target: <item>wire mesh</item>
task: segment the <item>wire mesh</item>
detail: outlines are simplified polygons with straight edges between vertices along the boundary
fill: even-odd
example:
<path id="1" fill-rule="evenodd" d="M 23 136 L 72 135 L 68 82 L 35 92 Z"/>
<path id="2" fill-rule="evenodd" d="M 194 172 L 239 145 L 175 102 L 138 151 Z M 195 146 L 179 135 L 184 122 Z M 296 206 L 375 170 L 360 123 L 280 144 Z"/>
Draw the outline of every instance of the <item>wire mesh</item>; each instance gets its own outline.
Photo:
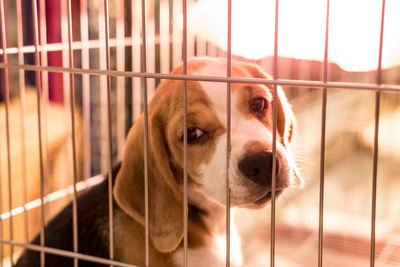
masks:
<path id="1" fill-rule="evenodd" d="M 122 159 L 128 116 L 134 120 L 143 108 L 145 120 L 145 167 L 145 265 L 149 266 L 150 259 L 149 244 L 148 189 L 149 147 L 148 113 L 147 108 L 148 94 L 155 90 L 156 80 L 163 79 L 183 80 L 184 88 L 184 129 L 188 128 L 187 113 L 187 81 L 203 81 L 227 83 L 227 111 L 226 198 L 226 266 L 230 266 L 230 189 L 229 168 L 231 144 L 231 83 L 242 83 L 273 85 L 273 123 L 272 152 L 273 156 L 271 200 L 271 236 L 270 267 L 275 266 L 275 209 L 277 117 L 277 86 L 292 86 L 322 89 L 323 93 L 321 131 L 320 190 L 318 260 L 318 266 L 323 266 L 323 230 L 325 142 L 325 134 L 327 95 L 328 89 L 341 89 L 375 91 L 376 93 L 372 198 L 370 267 L 375 265 L 375 233 L 379 122 L 380 96 L 381 92 L 400 92 L 400 86 L 383 84 L 381 67 L 383 34 L 385 15 L 385 0 L 383 0 L 379 53 L 376 84 L 369 84 L 346 82 L 328 82 L 328 52 L 329 0 L 327 2 L 324 72 L 322 81 L 278 79 L 278 42 L 279 0 L 275 2 L 274 70 L 272 79 L 231 77 L 231 53 L 232 2 L 228 0 L 227 42 L 227 77 L 187 75 L 187 62 L 189 57 L 195 55 L 195 49 L 213 54 L 212 46 L 207 47 L 207 43 L 199 41 L 196 47 L 187 35 L 187 4 L 186 0 L 180 5 L 173 1 L 161 1 L 159 9 L 170 9 L 169 15 L 176 18 L 178 14 L 183 13 L 183 31 L 173 25 L 168 28 L 159 28 L 160 48 L 159 57 L 165 58 L 158 68 L 153 64 L 148 68 L 148 62 L 156 62 L 156 55 L 151 44 L 156 43 L 154 34 L 148 35 L 149 30 L 155 32 L 154 25 L 147 25 L 146 19 L 147 13 L 145 0 L 134 0 L 130 2 L 131 8 L 130 12 L 132 22 L 141 23 L 141 31 L 131 26 L 131 37 L 125 37 L 125 24 L 124 1 L 117 1 L 117 32 L 115 38 L 110 37 L 110 8 L 107 0 L 100 7 L 98 16 L 99 38 L 94 40 L 89 37 L 88 1 L 80 0 L 80 41 L 73 41 L 73 21 L 71 0 L 67 3 L 67 25 L 62 26 L 67 29 L 67 42 L 64 35 L 60 43 L 46 43 L 45 1 L 32 0 L 33 13 L 34 45 L 24 45 L 22 33 L 23 27 L 21 11 L 21 2 L 17 0 L 18 47 L 7 47 L 4 8 L 4 1 L 0 0 L 0 11 L 2 30 L 2 46 L 0 54 L 4 57 L 0 67 L 5 72 L 5 95 L 7 128 L 9 123 L 8 105 L 9 101 L 8 70 L 18 70 L 21 102 L 24 103 L 25 83 L 24 79 L 26 70 L 36 72 L 39 149 L 41 181 L 40 190 L 41 219 L 40 246 L 28 244 L 29 236 L 28 219 L 24 204 L 22 208 L 25 218 L 25 227 L 26 243 L 13 241 L 11 170 L 9 141 L 7 144 L 7 157 L 8 161 L 10 240 L 1 239 L 1 243 L 30 249 L 41 252 L 41 266 L 45 266 L 45 253 L 74 258 L 74 265 L 78 266 L 78 259 L 118 266 L 134 266 L 114 261 L 114 253 L 112 181 L 113 148 L 112 77 L 116 77 L 117 91 L 117 145 L 118 157 Z M 109 220 L 109 259 L 103 259 L 78 253 L 77 204 L 77 165 L 75 126 L 75 86 L 74 77 L 77 73 L 82 75 L 82 97 L 85 133 L 89 133 L 91 128 L 90 113 L 91 90 L 90 85 L 90 76 L 106 77 L 106 89 L 106 96 L 107 124 L 106 130 L 107 140 L 107 154 Z M 45 224 L 44 204 L 45 160 L 42 139 L 46 140 L 46 130 L 42 130 L 47 112 L 41 111 L 49 98 L 48 77 L 49 72 L 58 72 L 70 77 L 64 80 L 64 88 L 72 88 L 69 95 L 72 126 L 73 172 L 74 244 L 73 252 L 57 250 L 45 246 L 44 228 Z M 184 204 L 184 240 L 183 244 L 184 252 L 183 266 L 188 266 L 188 197 L 187 193 L 188 173 L 188 154 L 187 131 L 184 131 Z M 63 52 L 67 57 L 62 67 L 48 66 L 47 52 Z M 131 115 L 123 108 L 126 102 L 126 77 L 132 78 Z M 90 68 L 90 49 L 99 49 L 104 58 L 100 57 L 99 69 Z M 90 154 L 85 154 L 84 177 L 91 177 L 91 161 Z M 167 74 L 168 70 L 177 65 L 183 59 L 183 75 Z M 131 46 L 132 67 L 130 71 L 125 68 L 125 59 L 128 55 L 127 48 Z M 81 52 L 81 68 L 74 67 L 74 54 L 77 50 Z M 23 56 L 35 52 L 35 64 L 25 64 Z M 85 152 L 90 151 L 90 135 L 84 135 Z M 137 88 L 141 85 L 138 78 L 142 79 L 142 102 L 138 103 Z M 115 47 L 117 69 L 112 69 L 112 51 Z M 18 63 L 9 63 L 7 58 L 12 55 L 18 55 Z M 21 104 L 21 124 L 25 125 L 23 105 Z M 24 203 L 28 202 L 26 198 L 26 182 L 24 182 Z M 24 147 L 25 129 L 20 140 Z M 24 152 L 22 166 L 25 166 L 26 151 Z M 145 37 L 151 39 L 149 45 Z M 9 139 L 9 130 L 7 129 L 7 139 Z M 25 169 L 22 176 L 26 177 Z"/>

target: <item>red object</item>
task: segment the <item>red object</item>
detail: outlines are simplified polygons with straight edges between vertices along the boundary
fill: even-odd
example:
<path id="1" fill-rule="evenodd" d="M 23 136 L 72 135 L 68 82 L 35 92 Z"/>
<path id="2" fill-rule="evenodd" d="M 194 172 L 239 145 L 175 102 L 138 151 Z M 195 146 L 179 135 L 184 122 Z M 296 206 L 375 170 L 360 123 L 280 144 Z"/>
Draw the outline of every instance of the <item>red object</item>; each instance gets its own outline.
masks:
<path id="1" fill-rule="evenodd" d="M 46 0 L 46 15 L 47 37 L 47 43 L 61 43 L 61 10 L 60 1 Z M 49 85 L 49 97 L 51 101 L 62 103 L 63 101 L 63 77 L 62 73 L 50 72 L 48 73 Z M 52 52 L 48 52 L 48 66 L 62 67 L 62 51 L 54 51 Z"/>

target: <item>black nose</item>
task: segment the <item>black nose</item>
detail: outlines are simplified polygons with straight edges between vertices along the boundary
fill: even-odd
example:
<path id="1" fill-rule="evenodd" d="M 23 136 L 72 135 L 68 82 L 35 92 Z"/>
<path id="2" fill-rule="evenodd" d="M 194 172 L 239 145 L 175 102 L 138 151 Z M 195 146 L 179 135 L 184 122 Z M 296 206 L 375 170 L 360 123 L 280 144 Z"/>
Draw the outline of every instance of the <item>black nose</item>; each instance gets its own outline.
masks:
<path id="1" fill-rule="evenodd" d="M 271 151 L 261 150 L 263 151 L 252 152 L 245 155 L 240 161 L 238 165 L 239 169 L 245 177 L 258 184 L 265 186 L 271 186 L 273 157 Z M 277 157 L 276 162 L 276 172 L 278 175 L 279 167 L 279 162 Z"/>

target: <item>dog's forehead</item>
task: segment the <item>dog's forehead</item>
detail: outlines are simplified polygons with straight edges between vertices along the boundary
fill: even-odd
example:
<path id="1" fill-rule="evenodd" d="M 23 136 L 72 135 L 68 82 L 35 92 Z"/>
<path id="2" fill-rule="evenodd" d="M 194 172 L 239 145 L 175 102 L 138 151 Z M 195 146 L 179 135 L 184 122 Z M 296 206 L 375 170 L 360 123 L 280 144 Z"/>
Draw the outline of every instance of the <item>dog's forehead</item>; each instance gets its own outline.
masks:
<path id="1" fill-rule="evenodd" d="M 201 88 L 207 95 L 210 100 L 211 100 L 212 106 L 220 121 L 226 127 L 227 111 L 227 83 L 223 82 L 216 82 L 200 81 Z M 210 62 L 210 64 L 206 64 L 197 69 L 192 72 L 193 75 L 210 76 L 226 77 L 227 73 L 227 65 L 220 62 Z M 240 96 L 241 91 L 235 90 L 231 90 L 231 102 L 232 114 L 237 113 L 236 106 L 235 104 Z M 232 72 L 244 72 L 236 66 L 232 66 Z M 248 75 L 248 73 L 242 73 L 242 75 Z"/>

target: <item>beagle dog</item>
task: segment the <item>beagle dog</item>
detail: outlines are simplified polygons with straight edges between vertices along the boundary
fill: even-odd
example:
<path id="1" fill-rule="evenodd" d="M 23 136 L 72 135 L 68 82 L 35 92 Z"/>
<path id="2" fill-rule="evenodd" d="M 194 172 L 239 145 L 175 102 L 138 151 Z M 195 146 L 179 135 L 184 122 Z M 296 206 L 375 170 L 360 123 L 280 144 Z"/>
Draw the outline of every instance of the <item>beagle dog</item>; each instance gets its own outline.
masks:
<path id="1" fill-rule="evenodd" d="M 226 200 L 227 112 L 227 84 L 223 82 L 187 81 L 188 125 L 187 133 L 188 147 L 188 267 L 208 266 L 219 267 L 225 266 Z M 169 79 L 161 82 L 148 106 L 149 172 L 149 254 L 150 266 L 175 267 L 183 266 L 183 239 L 184 235 L 183 214 L 183 138 L 184 132 L 183 81 Z M 229 175 L 230 203 L 233 217 L 234 209 L 238 207 L 253 208 L 262 208 L 271 198 L 273 103 L 272 87 L 260 84 L 231 83 L 231 150 L 229 160 Z M 143 115 L 136 120 L 128 135 L 125 152 L 121 165 L 115 169 L 113 185 L 114 211 L 114 260 L 139 266 L 145 266 L 144 143 L 145 120 Z M 107 185 L 106 181 L 78 197 L 78 249 L 80 253 L 108 258 L 109 252 Z M 276 196 L 280 195 L 287 187 L 302 183 L 289 150 L 289 142 L 292 136 L 294 117 L 282 89 L 277 89 Z M 72 251 L 72 209 L 71 204 L 47 225 L 45 236 L 47 246 Z M 227 68 L 226 60 L 211 58 L 194 58 L 188 61 L 187 74 L 192 75 L 213 75 L 225 77 Z M 232 61 L 232 77 L 246 77 L 269 78 L 258 66 Z M 231 228 L 231 267 L 243 266 L 240 239 L 232 219 Z M 39 266 L 39 252 L 26 251 L 15 266 Z M 46 254 L 46 265 L 51 266 L 72 266 L 72 259 Z M 79 266 L 104 266 L 97 263 L 81 261 Z M 171 73 L 182 74 L 184 69 L 180 65 Z M 39 244 L 39 237 L 32 242 Z"/>

